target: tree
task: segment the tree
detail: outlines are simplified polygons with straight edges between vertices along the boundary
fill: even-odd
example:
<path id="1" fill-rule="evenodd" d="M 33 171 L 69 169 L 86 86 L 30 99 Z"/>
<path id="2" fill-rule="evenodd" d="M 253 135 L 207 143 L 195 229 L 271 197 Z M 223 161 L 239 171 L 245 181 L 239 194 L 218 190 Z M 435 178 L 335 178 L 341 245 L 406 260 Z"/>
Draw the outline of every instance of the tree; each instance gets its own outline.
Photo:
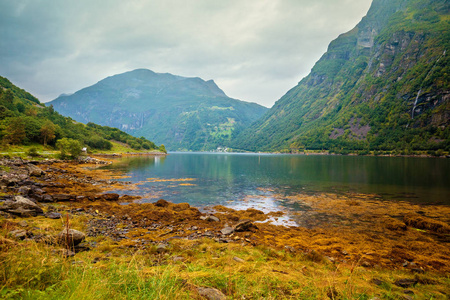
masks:
<path id="1" fill-rule="evenodd" d="M 68 138 L 64 138 L 57 141 L 56 146 L 60 151 L 60 155 L 63 159 L 69 156 L 73 158 L 77 157 L 81 154 L 82 150 L 82 146 L 80 142 L 79 141 Z"/>
<path id="2" fill-rule="evenodd" d="M 47 142 L 52 141 L 55 137 L 55 130 L 56 128 L 54 124 L 49 120 L 47 120 L 43 125 L 40 130 L 40 134 L 43 140 L 43 143 L 45 147 L 47 144 Z"/>
<path id="3" fill-rule="evenodd" d="M 16 145 L 23 143 L 26 137 L 26 126 L 25 121 L 23 118 L 17 117 L 19 118 L 11 118 L 10 117 L 8 127 L 7 125 L 5 135 L 4 137 L 6 141 L 7 142 L 11 144 Z"/>
<path id="4" fill-rule="evenodd" d="M 166 149 L 164 145 L 165 144 L 161 144 L 159 147 L 159 150 L 165 153 L 167 153 Z"/>

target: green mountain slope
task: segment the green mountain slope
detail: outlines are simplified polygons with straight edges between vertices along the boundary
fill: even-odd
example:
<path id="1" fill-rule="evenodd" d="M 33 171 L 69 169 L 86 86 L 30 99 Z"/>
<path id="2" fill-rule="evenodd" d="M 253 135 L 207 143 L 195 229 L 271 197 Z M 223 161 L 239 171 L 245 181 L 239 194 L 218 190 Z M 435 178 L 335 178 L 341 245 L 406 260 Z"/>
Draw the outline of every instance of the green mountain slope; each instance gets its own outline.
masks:
<path id="1" fill-rule="evenodd" d="M 142 136 L 163 144 L 170 150 L 211 150 L 223 145 L 230 139 L 232 135 L 253 122 L 266 112 L 267 108 L 253 103 L 249 103 L 229 98 L 212 80 L 206 82 L 199 78 L 187 78 L 170 74 L 158 74 L 144 68 L 109 77 L 94 85 L 81 90 L 72 95 L 59 97 L 51 102 L 55 109 L 62 114 L 84 123 L 91 122 L 119 128 L 135 136 Z"/>
<path id="2" fill-rule="evenodd" d="M 6 78 L 0 76 L 0 136 L 3 149 L 11 145 L 43 144 L 52 147 L 60 140 L 64 138 L 71 139 L 79 142 L 81 147 L 87 146 L 92 149 L 109 150 L 112 146 L 111 141 L 124 142 L 136 150 L 144 149 L 149 150 L 159 149 L 154 143 L 143 138 L 137 138 L 115 128 L 108 127 L 90 123 L 86 125 L 81 123 L 75 122 L 72 118 L 65 117 L 56 112 L 52 106 L 46 106 L 40 103 L 39 100 L 24 90 L 17 87 Z"/>
<path id="3" fill-rule="evenodd" d="M 450 150 L 450 60 L 450 2 L 445 0 L 374 0 L 366 17 L 351 31 L 341 35 L 329 45 L 328 50 L 316 64 L 309 75 L 285 95 L 260 119 L 235 139 L 232 146 L 238 149 L 272 151 L 276 150 L 327 149 L 336 151 L 361 150 L 401 151 L 405 153 L 416 150 Z"/>

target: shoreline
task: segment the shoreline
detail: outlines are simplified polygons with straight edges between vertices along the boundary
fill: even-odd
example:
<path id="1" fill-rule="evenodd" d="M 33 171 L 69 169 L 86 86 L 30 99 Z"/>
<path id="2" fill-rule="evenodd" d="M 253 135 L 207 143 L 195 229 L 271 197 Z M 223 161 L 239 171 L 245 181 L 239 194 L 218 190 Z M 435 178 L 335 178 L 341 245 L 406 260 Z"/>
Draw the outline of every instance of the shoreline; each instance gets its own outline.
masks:
<path id="1" fill-rule="evenodd" d="M 171 247 L 182 240 L 188 243 L 202 243 L 205 239 L 227 248 L 237 246 L 252 249 L 263 247 L 295 256 L 307 257 L 334 268 L 352 268 L 356 266 L 367 272 L 385 272 L 398 271 L 407 274 L 434 274 L 440 278 L 450 271 L 450 251 L 447 246 L 450 241 L 450 207 L 415 205 L 404 202 L 387 205 L 372 195 L 353 194 L 349 196 L 326 194 L 293 196 L 288 201 L 306 203 L 311 209 L 307 212 L 296 214 L 297 227 L 281 226 L 261 222 L 282 217 L 282 212 L 264 213 L 255 209 L 238 211 L 222 206 L 215 206 L 213 212 L 204 213 L 186 203 L 174 204 L 161 199 L 154 203 L 140 204 L 132 203 L 141 197 L 120 196 L 109 191 L 124 188 L 128 184 L 115 181 L 123 175 L 114 171 L 98 170 L 99 163 L 78 163 L 66 161 L 36 161 L 2 160 L 3 202 L 14 198 L 19 194 L 36 202 L 45 215 L 28 218 L 2 214 L 0 222 L 5 233 L 5 223 L 9 229 L 20 228 L 20 221 L 45 223 L 52 222 L 46 215 L 52 212 L 60 215 L 61 220 L 65 215 L 74 220 L 85 220 L 78 226 L 84 230 L 90 243 L 100 237 L 112 241 L 118 249 L 129 249 L 126 251 L 147 251 L 156 247 Z M 39 235 L 31 228 L 26 230 L 32 237 Z M 21 175 L 22 181 L 14 180 Z M 96 245 L 91 252 L 102 246 Z M 130 204 L 121 205 L 122 201 Z"/>

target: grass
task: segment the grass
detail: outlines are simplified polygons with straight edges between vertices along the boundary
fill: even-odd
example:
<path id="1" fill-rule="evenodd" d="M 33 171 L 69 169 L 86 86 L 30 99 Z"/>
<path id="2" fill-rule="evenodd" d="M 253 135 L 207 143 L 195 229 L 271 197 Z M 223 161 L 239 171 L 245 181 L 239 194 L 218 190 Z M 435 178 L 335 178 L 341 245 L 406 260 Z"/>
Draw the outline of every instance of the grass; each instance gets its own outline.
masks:
<path id="1" fill-rule="evenodd" d="M 90 251 L 81 252 L 72 258 L 65 258 L 59 253 L 60 246 L 30 241 L 15 241 L 8 236 L 8 232 L 17 228 L 17 221 L 1 220 L 0 225 L 0 298 L 7 299 L 200 299 L 195 290 L 196 286 L 213 287 L 220 290 L 230 299 L 369 299 L 376 297 L 383 299 L 401 299 L 405 289 L 396 286 L 392 283 L 397 279 L 412 276 L 402 271 L 363 268 L 356 263 L 352 265 L 334 264 L 317 255 L 309 255 L 302 253 L 290 253 L 261 246 L 255 247 L 232 243 L 228 244 L 218 243 L 211 239 L 193 240 L 172 240 L 167 253 L 157 253 L 155 245 L 142 250 L 127 247 L 102 236 L 88 238 L 88 242 L 94 242 L 98 245 Z M 450 286 L 450 277 L 431 274 L 425 274 L 420 277 L 419 284 L 410 288 L 418 299 L 445 299 L 444 290 Z M 42 216 L 27 220 L 29 227 L 40 227 L 40 232 L 47 234 L 55 234 L 63 228 L 64 224 L 63 220 L 49 220 Z M 71 216 L 71 228 L 85 230 L 86 216 Z M 381 284 L 377 285 L 372 282 L 374 278 L 381 280 Z M 174 260 L 174 257 L 183 257 L 183 260 Z"/>
<path id="2" fill-rule="evenodd" d="M 92 153 L 97 154 L 112 154 L 117 153 L 115 154 L 126 153 L 141 153 L 156 152 L 154 151 L 160 152 L 156 149 L 147 150 L 145 149 L 137 150 L 130 147 L 126 144 L 120 142 L 114 141 L 109 141 L 111 142 L 113 146 L 111 150 L 92 150 Z"/>

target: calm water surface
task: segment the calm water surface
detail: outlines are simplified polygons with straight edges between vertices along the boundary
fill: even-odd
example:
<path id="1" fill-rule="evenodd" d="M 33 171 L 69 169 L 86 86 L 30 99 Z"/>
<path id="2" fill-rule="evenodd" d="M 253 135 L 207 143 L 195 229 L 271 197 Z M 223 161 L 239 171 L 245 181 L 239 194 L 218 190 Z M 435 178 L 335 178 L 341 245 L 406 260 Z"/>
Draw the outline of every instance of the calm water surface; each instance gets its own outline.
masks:
<path id="1" fill-rule="evenodd" d="M 189 153 L 171 153 L 166 157 L 125 157 L 107 168 L 124 171 L 128 176 L 124 181 L 139 183 L 138 189 L 121 191 L 118 193 L 139 195 L 143 196 L 143 202 L 153 202 L 162 198 L 175 203 L 187 202 L 197 207 L 202 207 L 219 204 L 240 209 L 252 207 L 266 211 L 271 211 L 284 208 L 291 210 L 302 210 L 301 204 L 290 204 L 283 199 L 288 195 L 320 192 L 343 193 L 365 193 L 376 194 L 389 201 L 399 201 L 404 200 L 416 203 L 436 203 L 450 205 L 450 160 L 437 158 L 376 157 L 299 155 Z"/>

